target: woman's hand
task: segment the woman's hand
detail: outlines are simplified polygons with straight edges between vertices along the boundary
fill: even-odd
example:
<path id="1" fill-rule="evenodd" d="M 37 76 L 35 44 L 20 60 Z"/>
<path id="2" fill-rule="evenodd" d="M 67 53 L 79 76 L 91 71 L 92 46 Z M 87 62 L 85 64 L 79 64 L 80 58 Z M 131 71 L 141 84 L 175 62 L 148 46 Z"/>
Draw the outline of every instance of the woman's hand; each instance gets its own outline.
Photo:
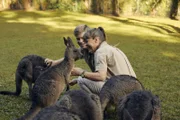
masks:
<path id="1" fill-rule="evenodd" d="M 53 60 L 48 58 L 47 59 L 46 57 L 45 62 L 47 66 L 51 66 L 53 62 Z"/>
<path id="2" fill-rule="evenodd" d="M 74 79 L 68 83 L 70 84 L 68 85 L 72 86 L 76 84 L 77 84 L 77 82 L 78 78 L 76 78 Z"/>
<path id="3" fill-rule="evenodd" d="M 84 70 L 81 68 L 76 67 L 74 68 L 73 68 L 71 72 L 71 76 L 80 76 L 82 74 Z"/>

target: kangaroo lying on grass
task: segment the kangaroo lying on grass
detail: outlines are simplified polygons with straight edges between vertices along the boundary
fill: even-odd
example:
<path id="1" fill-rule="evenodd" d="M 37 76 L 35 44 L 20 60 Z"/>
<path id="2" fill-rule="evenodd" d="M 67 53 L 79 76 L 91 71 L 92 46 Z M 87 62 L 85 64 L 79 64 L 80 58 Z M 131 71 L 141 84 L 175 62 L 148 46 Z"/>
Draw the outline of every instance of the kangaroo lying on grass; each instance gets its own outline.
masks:
<path id="1" fill-rule="evenodd" d="M 71 39 L 68 36 L 67 40 L 66 38 L 64 38 L 64 42 L 66 46 L 66 48 L 64 58 L 62 62 L 56 65 L 51 67 L 42 73 L 37 79 L 33 87 L 32 94 L 32 104 L 30 109 L 25 115 L 18 119 L 19 120 L 30 120 L 43 108 L 55 104 L 65 87 L 65 85 L 70 86 L 68 85 L 71 71 L 74 65 L 74 61 L 82 57 L 81 51 L 76 48 L 75 47 Z"/>
<path id="2" fill-rule="evenodd" d="M 12 95 L 19 96 L 21 92 L 22 86 L 22 80 L 23 80 L 28 84 L 29 90 L 29 96 L 31 99 L 32 93 L 32 85 L 40 74 L 46 69 L 48 68 L 48 67 L 45 62 L 44 63 L 45 58 L 37 55 L 28 55 L 24 57 L 20 60 L 20 61 L 17 67 L 15 75 L 16 89 L 16 91 L 15 92 L 5 91 L 0 91 L 0 94 L 7 95 Z"/>
<path id="3" fill-rule="evenodd" d="M 70 90 L 65 93 L 55 105 L 47 107 L 41 110 L 38 114 L 33 120 L 103 120 L 103 115 L 101 110 L 101 106 L 99 96 L 98 96 L 94 94 L 89 94 L 86 92 L 82 90 Z"/>
<path id="4" fill-rule="evenodd" d="M 117 107 L 118 115 L 119 119 L 117 120 L 160 120 L 161 118 L 161 113 L 160 98 L 159 100 L 158 96 L 153 95 L 150 91 L 135 91 L 123 97 L 119 102 L 118 109 Z"/>

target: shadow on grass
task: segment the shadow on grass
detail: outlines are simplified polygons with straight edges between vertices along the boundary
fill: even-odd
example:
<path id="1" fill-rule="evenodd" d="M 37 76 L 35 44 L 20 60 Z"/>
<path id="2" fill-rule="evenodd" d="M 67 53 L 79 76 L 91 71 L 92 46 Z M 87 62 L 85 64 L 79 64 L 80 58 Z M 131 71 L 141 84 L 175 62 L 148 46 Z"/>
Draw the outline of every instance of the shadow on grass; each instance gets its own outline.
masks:
<path id="1" fill-rule="evenodd" d="M 48 12 L 40 11 L 34 11 L 30 12 L 18 11 L 2 11 L 4 12 L 0 12 L 0 24 L 2 23 L 1 27 L 2 26 L 4 28 L 14 29 L 14 31 L 17 30 L 17 32 L 15 33 L 21 32 L 24 26 L 25 33 L 27 31 L 29 31 L 34 33 L 36 32 L 41 33 L 52 32 L 55 34 L 63 34 L 69 32 L 68 30 L 72 30 L 73 32 L 74 26 L 80 24 L 80 21 L 76 21 L 75 16 L 76 18 L 76 15 L 72 13 L 73 14 L 69 13 L 68 14 L 64 12 L 60 12 L 46 11 Z M 70 16 L 72 17 L 67 17 Z M 82 16 L 83 18 L 83 15 Z M 5 32 L 6 34 L 6 31 Z"/>
<path id="2" fill-rule="evenodd" d="M 41 29 L 44 29 L 41 31 L 47 30 L 47 32 L 57 32 L 55 31 L 62 32 L 68 30 L 73 30 L 76 25 L 85 23 L 86 24 L 90 25 L 94 24 L 89 22 L 85 22 L 82 20 L 76 19 L 77 14 L 63 12 L 61 11 L 55 11 L 57 12 L 49 11 L 45 12 L 39 11 L 26 12 L 22 11 L 7 11 L 3 12 L 0 12 L 0 22 L 4 23 L 4 22 L 9 24 L 12 23 L 17 23 L 32 24 L 32 28 L 33 27 L 36 27 L 36 25 L 48 26 Z M 109 18 L 110 20 L 122 23 L 126 25 L 136 26 L 146 28 L 151 29 L 158 33 L 165 34 L 167 34 L 171 36 L 180 36 L 180 28 L 175 26 L 161 23 L 150 22 L 136 19 L 133 18 L 121 19 L 114 17 L 106 17 L 104 18 Z M 78 14 L 78 16 L 82 17 L 82 18 L 87 16 L 84 14 Z M 27 20 L 27 22 L 22 22 L 23 20 Z M 51 29 L 55 29 L 54 31 Z M 35 26 L 33 26 L 34 23 Z M 39 26 L 37 27 L 38 29 L 39 27 Z M 18 28 L 17 26 L 16 30 Z"/>
<path id="3" fill-rule="evenodd" d="M 157 32 L 159 32 L 163 34 L 165 33 L 161 32 L 164 30 L 165 31 L 168 33 L 180 33 L 180 28 L 175 26 L 161 23 L 158 23 L 158 26 L 157 23 L 145 21 L 140 20 L 131 18 L 128 18 L 124 20 L 113 17 L 108 17 L 111 19 L 115 21 L 129 25 L 138 26 L 148 28 L 153 30 Z"/>
<path id="4" fill-rule="evenodd" d="M 14 20 L 18 20 L 20 18 L 28 18 L 30 17 L 36 20 L 38 20 L 40 18 L 44 18 L 57 17 L 61 17 L 65 15 L 67 15 L 67 13 L 60 11 L 52 12 L 54 11 L 45 11 L 47 12 L 41 11 L 28 11 L 30 12 L 18 10 L 16 11 L 6 10 L 8 11 L 0 11 L 1 17 L 0 15 L 1 19 L 4 18 L 4 20 L 9 20 L 13 19 Z"/>
<path id="5" fill-rule="evenodd" d="M 180 28 L 172 25 L 164 24 L 161 23 L 160 25 L 154 25 L 155 27 L 160 27 L 161 29 L 164 29 L 166 31 L 170 33 L 173 33 L 173 31 L 171 31 L 166 28 L 164 28 L 163 26 L 167 26 L 173 29 L 178 33 L 180 33 Z M 153 24 L 153 22 L 149 22 L 147 21 L 146 22 L 141 20 L 133 19 L 132 18 L 127 18 L 131 20 L 139 21 L 139 22 L 144 22 L 144 23 Z M 158 23 L 158 24 L 160 24 Z M 161 25 L 161 26 L 160 26 Z"/>

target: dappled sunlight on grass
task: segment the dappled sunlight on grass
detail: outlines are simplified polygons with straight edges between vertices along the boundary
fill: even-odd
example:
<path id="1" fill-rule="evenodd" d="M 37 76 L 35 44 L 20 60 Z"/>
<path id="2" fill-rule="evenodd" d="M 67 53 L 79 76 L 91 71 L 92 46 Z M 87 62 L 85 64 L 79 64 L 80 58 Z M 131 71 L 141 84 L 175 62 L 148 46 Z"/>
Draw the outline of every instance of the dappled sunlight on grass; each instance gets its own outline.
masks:
<path id="1" fill-rule="evenodd" d="M 114 33 L 130 36 L 136 36 L 144 38 L 147 40 L 146 38 L 154 37 L 158 37 L 161 39 L 152 39 L 155 40 L 159 40 L 172 43 L 179 43 L 180 41 L 175 39 L 172 39 L 174 38 L 170 36 L 174 34 L 175 34 L 177 37 L 179 33 L 180 35 L 180 23 L 179 26 L 174 26 L 162 23 L 159 21 L 159 23 L 155 22 L 150 22 L 136 19 L 128 18 L 117 18 L 111 17 L 110 19 L 117 21 L 121 25 L 116 24 L 114 27 L 110 26 L 108 28 L 109 32 Z M 157 21 L 158 21 L 158 19 L 153 19 Z M 113 28 L 116 27 L 116 29 Z M 173 22 L 172 20 L 171 22 Z"/>
<path id="2" fill-rule="evenodd" d="M 75 25 L 72 23 L 63 22 L 59 23 L 58 21 L 54 21 L 54 19 L 52 18 L 44 18 L 34 19 L 31 17 L 27 17 L 25 18 L 20 18 L 16 20 L 7 20 L 8 23 L 20 23 L 33 24 L 31 23 L 37 24 L 44 25 L 51 28 L 55 28 L 56 30 L 56 28 L 65 29 L 73 29 Z"/>
<path id="3" fill-rule="evenodd" d="M 89 24 L 95 27 L 101 26 L 105 28 L 105 30 L 109 33 L 114 33 L 119 34 L 125 36 L 137 36 L 143 39 L 148 40 L 152 37 L 156 37 L 156 38 L 152 40 L 158 40 L 166 42 L 177 43 L 179 43 L 180 41 L 176 39 L 172 39 L 171 34 L 180 34 L 180 24 L 178 23 L 174 23 L 174 21 L 167 19 L 157 18 L 159 19 L 144 17 L 146 18 L 138 17 L 134 17 L 130 18 L 122 17 L 102 16 L 87 14 L 83 14 L 66 12 L 62 12 L 56 11 L 58 12 L 49 11 L 43 12 L 45 11 L 33 11 L 25 13 L 22 12 L 24 11 L 16 11 L 18 12 L 10 11 L 6 11 L 1 13 L 2 15 L 6 20 L 6 22 L 11 23 L 18 23 L 33 24 L 37 24 L 47 26 L 50 31 L 55 31 L 59 29 L 61 29 L 72 30 L 76 25 L 81 24 Z M 158 36 L 161 39 L 157 39 Z"/>
<path id="4" fill-rule="evenodd" d="M 129 36 L 133 38 L 133 36 L 137 36 L 143 40 L 149 40 L 162 41 L 172 43 L 180 43 L 180 40 L 178 39 L 176 39 L 172 37 L 167 34 L 163 34 L 155 31 L 151 29 L 148 29 L 143 27 L 137 26 L 125 25 L 121 25 L 121 27 L 116 27 L 116 29 L 109 27 L 107 27 L 106 31 L 109 33 L 115 34 L 119 34 L 125 36 Z"/>
<path id="5" fill-rule="evenodd" d="M 163 55 L 167 57 L 174 58 L 178 58 L 178 57 L 175 53 L 169 52 L 162 52 Z M 179 57 L 180 57 L 180 56 L 179 55 Z"/>
<path id="6" fill-rule="evenodd" d="M 14 12 L 7 12 L 2 16 L 5 18 L 12 18 L 16 17 L 17 14 Z"/>
<path id="7" fill-rule="evenodd" d="M 75 25 L 74 22 L 67 22 L 69 21 L 68 18 L 63 18 L 62 15 L 64 15 L 57 12 L 48 11 L 50 12 L 38 11 L 36 11 L 23 13 L 24 12 L 22 11 L 15 11 L 17 12 L 11 11 L 5 11 L 4 13 L 3 11 L 1 17 L 5 18 L 7 23 L 15 23 L 32 24 L 37 24 L 47 26 L 50 31 L 53 31 L 59 29 L 64 29 L 68 30 L 73 29 Z M 70 20 L 72 21 L 73 19 L 71 18 Z M 22 14 L 23 14 L 25 15 L 23 16 Z"/>
<path id="8" fill-rule="evenodd" d="M 141 21 L 153 23 L 158 24 L 160 23 L 161 24 L 173 25 L 175 27 L 180 27 L 180 21 L 172 20 L 168 18 L 160 18 L 162 17 L 156 18 L 146 16 L 142 16 L 138 17 L 136 16 L 132 16 L 127 18 Z"/>
<path id="9" fill-rule="evenodd" d="M 79 20 L 86 22 L 91 23 L 101 24 L 100 25 L 102 24 L 103 25 L 109 24 L 113 25 L 111 24 L 116 24 L 117 22 L 107 19 L 106 17 L 94 15 L 89 15 L 91 16 L 83 17 L 84 18 L 78 17 L 74 19 Z"/>

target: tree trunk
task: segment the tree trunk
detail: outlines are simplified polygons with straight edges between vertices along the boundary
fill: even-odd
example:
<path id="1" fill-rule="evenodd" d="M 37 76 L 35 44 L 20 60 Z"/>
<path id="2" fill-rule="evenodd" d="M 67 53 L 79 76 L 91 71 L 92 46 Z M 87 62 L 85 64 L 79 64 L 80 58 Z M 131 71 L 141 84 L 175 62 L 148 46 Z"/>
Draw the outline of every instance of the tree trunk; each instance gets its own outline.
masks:
<path id="1" fill-rule="evenodd" d="M 118 0 L 112 0 L 112 14 L 116 16 L 119 16 L 119 4 Z"/>
<path id="2" fill-rule="evenodd" d="M 32 5 L 32 1 L 30 0 L 23 0 L 23 8 L 26 10 L 30 10 L 32 6 L 30 5 Z"/>
<path id="3" fill-rule="evenodd" d="M 172 5 L 170 9 L 170 16 L 168 16 L 172 19 L 176 19 L 178 12 L 178 4 L 179 0 L 172 0 Z"/>
<path id="4" fill-rule="evenodd" d="M 135 13 L 138 14 L 140 11 L 140 4 L 141 0 L 136 0 L 136 9 Z"/>
<path id="5" fill-rule="evenodd" d="M 37 1 L 39 2 L 39 9 L 42 10 L 43 10 L 42 0 L 41 2 L 41 0 Z M 48 2 L 50 3 L 49 0 Z"/>
<path id="6" fill-rule="evenodd" d="M 6 1 L 2 0 L 2 7 L 4 10 L 5 6 L 5 2 Z"/>
<path id="7" fill-rule="evenodd" d="M 92 0 L 91 4 L 92 12 L 96 14 L 98 14 L 102 13 L 103 9 L 102 11 L 102 4 L 103 0 Z"/>

